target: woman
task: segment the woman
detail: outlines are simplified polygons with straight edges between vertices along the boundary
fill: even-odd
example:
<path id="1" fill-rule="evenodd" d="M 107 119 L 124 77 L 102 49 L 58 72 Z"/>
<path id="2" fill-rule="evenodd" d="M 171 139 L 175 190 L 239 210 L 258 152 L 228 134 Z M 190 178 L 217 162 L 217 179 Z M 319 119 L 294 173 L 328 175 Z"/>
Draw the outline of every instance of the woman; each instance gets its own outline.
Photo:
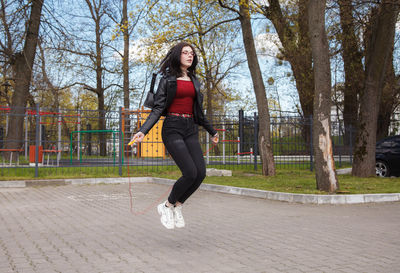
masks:
<path id="1" fill-rule="evenodd" d="M 166 116 L 163 124 L 162 133 L 162 139 L 168 151 L 183 174 L 174 184 L 167 200 L 156 207 L 161 217 L 161 223 L 168 229 L 172 229 L 175 227 L 181 228 L 185 226 L 184 219 L 182 215 L 182 205 L 198 188 L 206 175 L 206 168 L 201 147 L 198 138 L 198 125 L 203 126 L 212 137 L 211 139 L 214 144 L 218 144 L 218 135 L 216 131 L 205 117 L 203 111 L 202 106 L 203 96 L 200 91 L 200 84 L 195 75 L 195 69 L 198 62 L 193 46 L 185 42 L 180 42 L 170 49 L 163 61 L 162 59 L 160 72 L 162 74 L 154 101 L 154 106 L 150 114 L 138 132 L 131 139 L 141 142 L 144 137 L 159 119 L 161 115 Z"/>

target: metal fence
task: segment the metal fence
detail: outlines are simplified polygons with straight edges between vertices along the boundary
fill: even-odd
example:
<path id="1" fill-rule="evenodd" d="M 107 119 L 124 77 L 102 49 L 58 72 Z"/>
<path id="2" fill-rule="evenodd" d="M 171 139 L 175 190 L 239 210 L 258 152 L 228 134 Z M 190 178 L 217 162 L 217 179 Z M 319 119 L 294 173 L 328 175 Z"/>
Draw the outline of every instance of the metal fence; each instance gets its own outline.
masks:
<path id="1" fill-rule="evenodd" d="M 37 108 L 11 109 L 7 107 L 0 107 L 0 172 L 3 179 L 10 177 L 45 177 L 50 175 L 54 177 L 73 176 L 80 176 L 151 175 L 163 171 L 176 170 L 176 166 L 163 145 L 161 135 L 163 117 L 146 136 L 142 143 L 135 143 L 133 147 L 127 145 L 133 134 L 140 128 L 150 111 L 142 109 L 138 110 L 126 110 L 121 108 L 117 111 L 107 111 L 101 112 L 94 110 L 48 109 L 36 107 Z M 200 127 L 199 136 L 208 168 L 215 168 L 253 170 L 259 168 L 261 163 L 258 152 L 258 118 L 256 113 L 247 115 L 240 110 L 237 116 L 214 116 L 210 118 L 215 128 L 219 131 L 220 141 L 216 146 L 212 144 L 209 135 L 204 129 Z M 279 114 L 271 117 L 271 134 L 276 168 L 313 169 L 312 140 L 312 119 Z M 332 122 L 333 139 L 335 159 L 340 166 L 351 163 L 352 144 L 345 144 L 341 122 Z M 12 126 L 20 126 L 19 136 L 11 139 L 9 132 Z"/>

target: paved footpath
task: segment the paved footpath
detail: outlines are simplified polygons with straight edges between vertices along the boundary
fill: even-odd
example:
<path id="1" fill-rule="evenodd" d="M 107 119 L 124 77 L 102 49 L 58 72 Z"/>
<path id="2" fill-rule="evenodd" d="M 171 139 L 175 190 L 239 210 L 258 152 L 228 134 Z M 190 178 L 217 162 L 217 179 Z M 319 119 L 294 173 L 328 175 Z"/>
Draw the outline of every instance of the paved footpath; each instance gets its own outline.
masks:
<path id="1" fill-rule="evenodd" d="M 130 209 L 129 184 L 103 185 L 78 185 L 18 188 L 0 188 L 0 272 L 66 272 L 113 272 L 269 272 L 400 272 L 400 202 L 390 203 L 351 205 L 305 205 L 204 191 L 198 191 L 185 205 L 184 214 L 187 225 L 184 229 L 167 230 L 161 225 L 154 203 L 168 191 L 169 186 L 150 183 L 133 183 L 132 188 L 134 215 Z"/>

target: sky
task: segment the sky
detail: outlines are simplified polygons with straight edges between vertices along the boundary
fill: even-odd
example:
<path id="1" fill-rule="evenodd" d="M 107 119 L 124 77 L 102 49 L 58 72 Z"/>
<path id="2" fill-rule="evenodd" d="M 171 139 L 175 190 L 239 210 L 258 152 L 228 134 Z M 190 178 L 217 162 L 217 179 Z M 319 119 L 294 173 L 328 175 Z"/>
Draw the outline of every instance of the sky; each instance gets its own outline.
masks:
<path id="1" fill-rule="evenodd" d="M 272 26 L 267 29 L 271 30 L 267 34 L 266 32 L 268 21 L 265 19 L 259 20 L 253 20 L 253 33 L 255 37 L 256 47 L 259 54 L 259 61 L 260 65 L 266 85 L 267 96 L 279 101 L 281 105 L 281 110 L 287 111 L 291 111 L 295 110 L 295 106 L 298 102 L 298 97 L 290 66 L 287 62 L 279 63 L 275 57 L 279 50 L 280 43 L 276 33 L 275 34 Z M 226 83 L 236 90 L 238 95 L 244 99 L 234 102 L 228 104 L 229 108 L 234 113 L 243 108 L 249 112 L 256 111 L 256 105 L 253 87 L 247 63 L 244 63 L 234 74 Z M 139 92 L 145 93 L 147 88 L 145 78 L 150 79 L 152 71 L 146 70 L 145 66 L 138 66 L 131 69 L 131 81 Z M 143 56 L 143 52 L 146 52 L 146 45 L 140 37 L 134 35 L 131 39 L 130 58 L 133 63 Z M 338 63 L 331 63 L 332 67 L 332 86 L 336 80 L 337 82 L 343 81 L 343 75 L 337 71 L 342 70 L 340 62 Z M 82 0 L 74 0 L 70 10 L 66 11 L 71 14 L 80 13 L 85 6 Z M 274 78 L 274 85 L 268 85 L 267 81 L 270 77 Z M 72 18 L 78 22 L 82 22 L 87 19 L 79 18 Z M 116 46 L 122 50 L 122 43 L 120 39 Z M 84 24 L 79 24 L 75 27 L 89 27 Z M 114 52 L 113 59 L 120 60 Z M 122 100 L 119 100 L 116 105 L 122 105 Z M 245 60 L 245 52 L 243 48 L 242 55 Z M 238 37 L 238 43 L 241 43 L 241 37 Z M 79 9 L 80 12 L 75 12 L 74 9 Z M 399 30 L 400 25 L 397 23 L 397 29 Z M 133 105 L 138 105 L 137 100 Z M 161 52 L 163 56 L 166 53 Z M 94 79 L 93 76 L 88 78 Z"/>
<path id="2" fill-rule="evenodd" d="M 276 54 L 279 52 L 280 41 L 276 33 L 265 33 L 265 24 L 261 23 L 253 24 L 254 28 L 256 49 L 259 54 L 259 61 L 265 83 L 269 77 L 273 77 L 275 81 L 273 86 L 266 84 L 266 92 L 268 97 L 272 97 L 281 103 L 281 110 L 288 111 L 293 111 L 295 108 L 295 102 L 297 99 L 297 93 L 291 74 L 290 66 L 286 62 L 280 65 L 277 64 Z M 253 85 L 246 61 L 234 72 L 234 76 L 230 77 L 227 83 L 232 89 L 236 90 L 236 94 L 240 97 L 244 99 L 228 103 L 228 108 L 232 113 L 236 113 L 240 109 L 244 109 L 250 112 L 257 111 L 256 101 L 253 89 Z M 130 60 L 136 62 L 144 58 L 148 41 L 142 38 L 131 41 L 130 52 Z M 159 53 L 162 57 L 169 48 L 167 48 Z M 243 47 L 242 54 L 242 59 L 246 58 L 245 52 Z M 242 45 L 242 39 L 239 35 L 238 42 Z M 141 73 L 142 77 L 147 73 Z"/>

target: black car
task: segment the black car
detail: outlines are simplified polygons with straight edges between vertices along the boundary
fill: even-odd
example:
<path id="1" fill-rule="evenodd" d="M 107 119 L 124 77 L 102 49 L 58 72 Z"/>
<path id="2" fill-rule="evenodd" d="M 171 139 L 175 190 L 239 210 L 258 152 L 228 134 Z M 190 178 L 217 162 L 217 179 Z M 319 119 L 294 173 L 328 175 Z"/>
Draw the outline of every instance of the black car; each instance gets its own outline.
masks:
<path id="1" fill-rule="evenodd" d="M 376 175 L 383 177 L 396 176 L 400 174 L 400 135 L 396 135 L 398 136 L 393 136 L 385 138 L 376 143 Z"/>

